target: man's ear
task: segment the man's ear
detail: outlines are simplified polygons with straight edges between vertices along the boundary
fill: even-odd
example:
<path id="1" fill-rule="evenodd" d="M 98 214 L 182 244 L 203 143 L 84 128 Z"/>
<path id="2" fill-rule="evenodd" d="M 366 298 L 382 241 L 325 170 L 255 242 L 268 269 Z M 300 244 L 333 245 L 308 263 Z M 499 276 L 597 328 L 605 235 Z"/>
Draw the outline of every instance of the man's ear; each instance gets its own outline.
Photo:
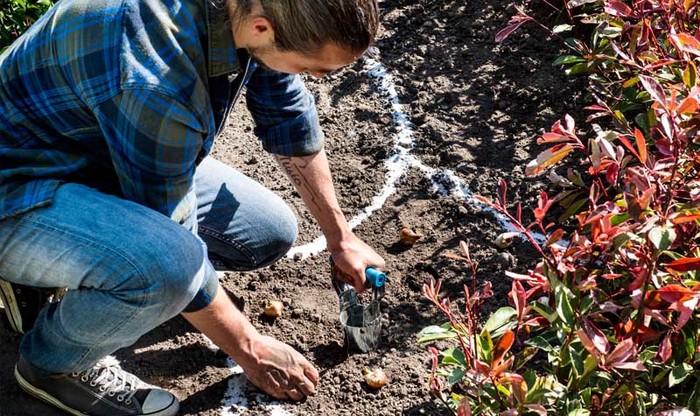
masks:
<path id="1" fill-rule="evenodd" d="M 257 45 L 266 45 L 271 43 L 274 39 L 274 30 L 270 21 L 266 17 L 260 16 L 255 16 L 248 22 L 249 32 L 250 35 L 254 40 Z"/>

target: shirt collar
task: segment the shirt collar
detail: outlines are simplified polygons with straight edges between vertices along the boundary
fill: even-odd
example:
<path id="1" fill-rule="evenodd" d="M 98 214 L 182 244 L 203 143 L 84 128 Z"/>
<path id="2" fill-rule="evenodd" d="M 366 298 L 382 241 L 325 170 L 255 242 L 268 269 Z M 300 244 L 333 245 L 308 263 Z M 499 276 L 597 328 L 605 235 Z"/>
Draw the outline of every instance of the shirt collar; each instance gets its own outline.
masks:
<path id="1" fill-rule="evenodd" d="M 237 56 L 231 28 L 231 23 L 228 11 L 225 5 L 225 0 L 205 0 L 206 14 L 208 29 L 208 68 L 209 76 L 212 77 L 231 73 L 239 70 L 239 60 Z"/>

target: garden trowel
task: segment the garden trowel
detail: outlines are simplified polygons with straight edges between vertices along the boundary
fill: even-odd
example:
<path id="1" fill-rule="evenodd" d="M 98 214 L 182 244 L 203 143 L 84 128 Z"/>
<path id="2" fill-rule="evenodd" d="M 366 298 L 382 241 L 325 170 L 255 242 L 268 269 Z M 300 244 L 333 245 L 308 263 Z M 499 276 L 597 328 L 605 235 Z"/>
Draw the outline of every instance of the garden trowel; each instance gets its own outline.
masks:
<path id="1" fill-rule="evenodd" d="M 331 258 L 331 281 L 340 301 L 340 322 L 344 332 L 345 344 L 348 351 L 368 352 L 376 349 L 379 345 L 381 330 L 381 320 L 380 301 L 384 297 L 386 276 L 383 272 L 373 268 L 367 268 L 364 274 L 371 287 L 372 295 L 371 301 L 366 305 L 359 303 L 356 289 L 337 278 L 337 269 Z"/>

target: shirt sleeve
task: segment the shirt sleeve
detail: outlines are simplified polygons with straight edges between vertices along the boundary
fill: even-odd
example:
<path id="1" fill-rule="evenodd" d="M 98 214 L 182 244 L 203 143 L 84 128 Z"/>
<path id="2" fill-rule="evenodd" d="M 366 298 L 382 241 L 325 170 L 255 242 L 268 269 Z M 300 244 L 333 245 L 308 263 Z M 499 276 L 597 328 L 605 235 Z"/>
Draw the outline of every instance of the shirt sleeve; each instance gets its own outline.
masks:
<path id="1" fill-rule="evenodd" d="M 185 222 L 192 214 L 196 204 L 188 195 L 192 195 L 193 178 L 197 157 L 202 147 L 206 131 L 196 113 L 166 94 L 150 89 L 128 89 L 99 105 L 95 112 L 109 148 L 113 165 L 124 197 L 160 212 L 181 223 Z"/>
<path id="2" fill-rule="evenodd" d="M 324 138 L 319 122 L 314 98 L 306 88 L 301 78 L 297 75 L 284 74 L 267 69 L 258 67 L 253 73 L 248 81 L 246 94 L 247 104 L 256 125 L 254 132 L 261 141 L 264 149 L 271 153 L 287 156 L 303 156 L 315 153 L 322 149 Z"/>

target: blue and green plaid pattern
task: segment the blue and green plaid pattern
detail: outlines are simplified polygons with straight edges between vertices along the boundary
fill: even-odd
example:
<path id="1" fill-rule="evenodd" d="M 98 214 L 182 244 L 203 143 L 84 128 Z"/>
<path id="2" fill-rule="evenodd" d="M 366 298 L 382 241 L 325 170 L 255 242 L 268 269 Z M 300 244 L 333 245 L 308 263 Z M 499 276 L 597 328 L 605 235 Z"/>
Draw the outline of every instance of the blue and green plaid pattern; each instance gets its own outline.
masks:
<path id="1" fill-rule="evenodd" d="M 0 220 L 49 203 L 56 189 L 63 182 L 83 183 L 142 204 L 170 216 L 191 188 L 194 171 L 198 162 L 208 154 L 243 83 L 247 88 L 247 103 L 256 125 L 254 130 L 266 151 L 290 156 L 311 154 L 321 149 L 323 141 L 313 98 L 298 76 L 282 74 L 262 68 L 251 62 L 247 72 L 247 53 L 235 50 L 228 17 L 220 0 L 61 0 L 0 57 Z"/>

